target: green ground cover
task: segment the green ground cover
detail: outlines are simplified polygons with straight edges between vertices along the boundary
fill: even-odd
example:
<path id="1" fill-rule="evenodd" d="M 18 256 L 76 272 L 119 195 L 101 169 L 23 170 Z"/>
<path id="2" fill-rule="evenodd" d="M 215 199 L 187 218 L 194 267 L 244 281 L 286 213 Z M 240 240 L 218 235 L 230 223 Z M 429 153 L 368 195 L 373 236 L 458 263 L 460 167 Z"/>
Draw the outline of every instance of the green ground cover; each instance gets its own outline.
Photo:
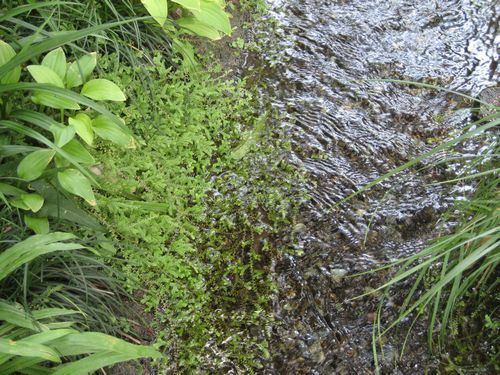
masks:
<path id="1" fill-rule="evenodd" d="M 245 88 L 245 82 L 213 77 L 206 72 L 186 74 L 166 67 L 163 59 L 158 54 L 152 65 L 135 68 L 119 65 L 114 55 L 102 67 L 123 86 L 132 100 L 116 109 L 137 135 L 137 149 L 129 150 L 106 144 L 98 146 L 99 180 L 103 188 L 95 213 L 113 234 L 119 256 L 125 259 L 123 268 L 132 291 L 138 291 L 147 310 L 152 312 L 158 336 L 155 344 L 169 352 L 168 366 L 173 369 L 220 368 L 222 358 L 245 370 L 259 367 L 259 362 L 267 357 L 266 330 L 273 287 L 270 271 L 272 257 L 276 256 L 278 249 L 277 240 L 287 232 L 296 209 L 298 191 L 292 184 L 294 172 L 282 159 L 287 144 L 272 135 L 266 125 L 267 117 L 256 112 L 256 104 L 251 91 Z M 147 81 L 138 80 L 144 68 L 147 72 Z"/>

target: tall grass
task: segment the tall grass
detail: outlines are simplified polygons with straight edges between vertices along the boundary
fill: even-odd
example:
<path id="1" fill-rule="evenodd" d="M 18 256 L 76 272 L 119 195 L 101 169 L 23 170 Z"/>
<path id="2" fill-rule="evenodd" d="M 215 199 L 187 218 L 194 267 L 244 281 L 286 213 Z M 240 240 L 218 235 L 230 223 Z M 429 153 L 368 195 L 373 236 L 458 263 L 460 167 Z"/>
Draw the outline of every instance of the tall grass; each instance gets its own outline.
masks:
<path id="1" fill-rule="evenodd" d="M 411 320 L 409 331 L 418 319 L 426 319 L 428 328 L 427 341 L 430 349 L 440 353 L 452 348 L 450 338 L 458 336 L 457 323 L 466 319 L 462 314 L 477 318 L 485 325 L 485 319 L 498 319 L 497 312 L 494 306 L 485 307 L 476 296 L 487 296 L 498 291 L 498 266 L 500 259 L 500 234 L 498 157 L 500 152 L 497 129 L 500 122 L 500 108 L 480 101 L 482 106 L 488 109 L 489 114 L 466 127 L 461 134 L 439 145 L 430 151 L 415 158 L 375 180 L 354 194 L 350 198 L 387 179 L 422 162 L 427 162 L 429 168 L 452 161 L 462 163 L 461 173 L 443 184 L 467 183 L 473 186 L 475 191 L 473 195 L 464 200 L 457 200 L 451 210 L 443 215 L 442 223 L 454 222 L 453 230 L 443 229 L 440 236 L 419 253 L 391 263 L 376 270 L 392 268 L 397 272 L 385 283 L 369 293 L 381 292 L 382 296 L 373 330 L 373 347 L 375 364 L 379 372 L 377 351 L 382 349 L 383 337 L 392 329 L 406 321 Z M 412 285 L 405 293 L 405 299 L 398 309 L 399 315 L 391 322 L 383 322 L 382 313 L 386 298 L 402 287 L 406 279 Z M 435 158 L 436 154 L 448 151 L 465 140 L 473 140 L 488 147 L 472 158 Z M 402 81 L 393 82 L 435 89 L 442 89 L 434 86 Z M 489 352 L 489 363 L 479 364 L 490 367 L 498 354 Z M 482 335 L 483 326 L 478 332 L 468 332 L 467 336 Z M 470 344 L 465 344 L 468 351 L 477 349 Z M 475 99 L 459 93 L 453 93 L 471 99 Z"/>
<path id="2" fill-rule="evenodd" d="M 0 298 L 11 301 L 17 301 L 27 308 L 39 308 L 54 307 L 81 311 L 74 317 L 73 321 L 86 329 L 93 329 L 112 334 L 121 334 L 123 328 L 118 323 L 118 318 L 126 308 L 128 294 L 121 285 L 122 276 L 113 268 L 106 264 L 106 258 L 97 255 L 88 250 L 81 249 L 72 251 L 68 253 L 55 253 L 50 256 L 38 257 L 32 260 L 24 266 L 16 269 L 7 277 L 0 281 Z M 1 227 L 5 229 L 0 233 L 0 255 L 11 244 L 15 244 L 30 236 L 29 230 L 15 213 L 4 206 L 0 212 Z M 68 224 L 63 222 L 59 225 L 53 225 L 53 230 L 68 230 Z M 95 239 L 91 239 L 80 246 L 91 248 Z"/>
<path id="3" fill-rule="evenodd" d="M 126 61 L 133 65 L 138 65 L 143 58 L 152 60 L 151 51 L 163 51 L 165 55 L 171 55 L 171 42 L 168 36 L 146 17 L 147 13 L 140 1 L 123 0 L 117 1 L 75 0 L 73 1 L 59 1 L 37 2 L 27 5 L 20 5 L 21 1 L 12 1 L 10 5 L 5 6 L 5 11 L 0 16 L 6 36 L 12 35 L 11 30 L 15 27 L 15 35 L 11 41 L 16 41 L 20 37 L 22 41 L 26 40 L 35 32 L 39 33 L 38 38 L 58 35 L 64 31 L 78 30 L 106 25 L 117 22 L 124 22 L 114 27 L 104 27 L 105 32 L 97 30 L 69 43 L 66 47 L 74 52 L 91 51 L 103 53 L 115 52 Z"/>
<path id="4" fill-rule="evenodd" d="M 160 354 L 152 348 L 131 344 L 108 335 L 92 332 L 80 332 L 74 319 L 67 316 L 75 316 L 83 313 L 76 303 L 73 309 L 62 308 L 52 306 L 48 308 L 32 308 L 34 300 L 24 306 L 8 301 L 2 289 L 0 301 L 0 318 L 3 322 L 0 326 L 0 374 L 20 373 L 86 374 L 115 363 L 143 357 L 160 358 Z M 84 248 L 71 233 L 54 232 L 49 234 L 31 236 L 3 250 L 0 254 L 0 282 L 8 278 L 19 269 L 25 267 L 25 275 L 29 263 L 43 256 L 59 252 L 69 252 Z M 40 367 L 49 363 L 52 365 Z M 22 282 L 26 286 L 27 280 Z M 82 354 L 87 356 L 79 358 Z"/>

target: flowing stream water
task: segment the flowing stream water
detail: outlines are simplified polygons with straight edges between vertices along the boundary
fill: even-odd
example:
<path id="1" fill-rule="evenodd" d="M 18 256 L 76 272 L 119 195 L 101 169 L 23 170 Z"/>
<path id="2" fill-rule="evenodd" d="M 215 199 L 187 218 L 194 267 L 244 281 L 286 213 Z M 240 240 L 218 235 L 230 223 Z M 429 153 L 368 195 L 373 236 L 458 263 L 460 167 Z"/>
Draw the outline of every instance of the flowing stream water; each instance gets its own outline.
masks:
<path id="1" fill-rule="evenodd" d="M 428 184 L 450 173 L 443 169 L 434 169 L 400 177 L 383 183 L 364 194 L 337 207 L 336 203 L 380 175 L 432 146 L 432 142 L 447 135 L 470 121 L 470 112 L 456 110 L 468 104 L 447 93 L 366 79 L 387 78 L 427 82 L 476 96 L 485 88 L 497 86 L 499 72 L 497 63 L 499 43 L 498 31 L 500 4 L 492 0 L 269 0 L 273 29 L 269 32 L 271 21 L 263 23 L 263 30 L 258 37 L 265 50 L 260 63 L 265 65 L 263 77 L 265 84 L 262 95 L 272 98 L 272 105 L 283 115 L 282 126 L 291 133 L 293 149 L 289 159 L 307 172 L 307 190 L 311 198 L 303 209 L 294 229 L 297 239 L 297 249 L 277 261 L 275 272 L 279 289 L 274 304 L 275 324 L 272 331 L 271 344 L 272 365 L 268 368 L 269 373 L 312 374 L 371 374 L 374 369 L 371 347 L 372 324 L 377 305 L 377 298 L 349 299 L 381 284 L 382 274 L 352 278 L 347 275 L 371 269 L 381 262 L 415 253 L 434 235 L 438 217 L 453 201 L 471 189 L 465 185 L 448 189 Z M 385 373 L 419 374 L 438 365 L 427 354 L 424 328 L 416 326 L 407 344 L 407 355 L 399 361 L 400 342 L 396 336 L 384 343 L 385 355 L 380 359 Z M 383 320 L 390 319 L 390 306 L 400 303 L 397 296 L 387 302 L 388 314 Z M 475 152 L 477 145 L 465 145 L 463 152 Z"/>

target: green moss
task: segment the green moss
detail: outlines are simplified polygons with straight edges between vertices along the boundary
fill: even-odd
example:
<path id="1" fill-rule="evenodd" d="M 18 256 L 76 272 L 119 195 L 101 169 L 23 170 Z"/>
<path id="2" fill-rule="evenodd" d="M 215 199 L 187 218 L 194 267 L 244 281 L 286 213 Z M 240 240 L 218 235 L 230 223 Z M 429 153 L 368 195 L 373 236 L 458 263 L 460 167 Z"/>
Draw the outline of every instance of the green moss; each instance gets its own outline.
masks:
<path id="1" fill-rule="evenodd" d="M 102 192 L 96 213 L 114 235 L 120 256 L 126 260 L 124 268 L 131 290 L 143 290 L 142 301 L 146 309 L 155 314 L 156 342 L 168 355 L 167 368 L 177 372 L 223 368 L 227 364 L 246 371 L 259 368 L 268 357 L 266 337 L 270 319 L 269 308 L 274 287 L 271 277 L 271 262 L 279 248 L 289 245 L 283 239 L 289 228 L 300 198 L 298 186 L 292 184 L 296 173 L 282 158 L 287 145 L 267 128 L 267 117 L 257 116 L 253 93 L 244 87 L 246 83 L 212 78 L 208 73 L 199 73 L 189 76 L 165 67 L 160 57 L 156 58 L 153 65 L 133 68 L 118 64 L 112 55 L 104 64 L 103 71 L 114 71 L 112 78 L 122 87 L 127 87 L 128 102 L 116 109 L 138 137 L 138 149 L 128 150 L 100 145 L 98 159 L 100 163 Z"/>

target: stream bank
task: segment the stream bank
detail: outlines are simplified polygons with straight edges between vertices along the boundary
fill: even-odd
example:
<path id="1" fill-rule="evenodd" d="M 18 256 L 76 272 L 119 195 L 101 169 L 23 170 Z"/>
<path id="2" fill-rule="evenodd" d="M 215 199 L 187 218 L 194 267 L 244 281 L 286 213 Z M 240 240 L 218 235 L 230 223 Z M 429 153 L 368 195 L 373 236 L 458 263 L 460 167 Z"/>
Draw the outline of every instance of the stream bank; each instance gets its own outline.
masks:
<path id="1" fill-rule="evenodd" d="M 231 45 L 239 38 L 237 34 L 231 42 L 195 43 L 200 55 L 200 70 L 184 69 L 180 59 L 172 67 L 159 50 L 142 66 L 122 65 L 115 54 L 103 60 L 101 66 L 121 87 L 126 87 L 130 101 L 117 107 L 116 111 L 137 134 L 137 150 L 126 150 L 116 147 L 100 147 L 98 158 L 102 175 L 100 182 L 103 188 L 95 213 L 110 232 L 121 262 L 116 263 L 125 274 L 128 287 L 140 301 L 148 316 L 148 326 L 141 339 L 152 343 L 165 354 L 164 360 L 144 367 L 144 371 L 172 374 L 183 373 L 245 373 L 259 371 L 272 365 L 268 343 L 272 324 L 273 262 L 280 253 L 287 253 L 291 243 L 290 231 L 301 198 L 300 175 L 286 160 L 289 144 L 280 129 L 265 126 L 274 115 L 262 109 L 254 86 L 227 68 L 244 58 L 244 51 Z M 218 51 L 227 52 L 222 59 L 216 57 Z"/>
<path id="2" fill-rule="evenodd" d="M 190 166 L 179 174 L 204 197 L 193 205 L 192 190 L 181 194 L 187 198 L 180 207 L 191 211 L 180 232 L 168 233 L 168 250 L 162 255 L 170 271 L 180 258 L 181 266 L 159 279 L 149 262 L 132 271 L 142 277 L 146 272 L 150 294 L 143 300 L 155 314 L 157 345 L 168 350 L 169 362 L 162 367 L 168 374 L 198 370 L 227 373 L 370 374 L 374 369 L 371 347 L 372 326 L 378 301 L 377 296 L 360 300 L 351 299 L 381 284 L 387 273 L 352 278 L 351 274 L 367 271 L 384 262 L 420 251 L 433 236 L 440 216 L 457 199 L 470 193 L 468 185 L 450 189 L 428 184 L 454 173 L 446 170 L 424 171 L 395 178 L 338 207 L 336 203 L 390 169 L 431 147 L 468 123 L 473 116 L 467 111 L 457 111 L 471 104 L 439 92 L 380 82 L 367 82 L 367 78 L 401 78 L 437 84 L 476 95 L 497 81 L 493 33 L 497 10 L 456 0 L 439 6 L 430 1 L 417 7 L 406 1 L 338 2 L 310 1 L 271 1 L 269 17 L 259 22 L 238 13 L 232 21 L 239 28 L 232 39 L 225 39 L 211 46 L 197 44 L 201 55 L 206 55 L 212 78 L 235 81 L 216 87 L 206 75 L 192 83 L 198 92 L 208 91 L 193 102 L 191 89 L 182 74 L 169 83 L 158 76 L 156 90 L 182 90 L 178 104 L 167 111 L 194 106 L 180 117 L 200 116 L 194 112 L 213 113 L 196 124 L 211 128 L 208 140 L 218 147 L 209 158 L 197 152 L 184 158 L 196 160 L 193 174 Z M 424 336 L 424 323 L 412 330 L 405 358 L 399 358 L 406 325 L 385 343 L 381 362 L 383 373 L 416 374 L 439 371 L 441 360 L 429 356 Z M 164 278 L 169 278 L 167 286 L 189 284 L 180 299 L 163 288 Z M 388 302 L 385 318 L 390 321 L 402 297 L 398 295 Z M 153 226 L 149 231 L 156 231 L 152 253 L 165 239 L 164 229 Z M 190 137 L 185 128 L 176 128 L 169 139 L 184 140 Z M 228 115 L 232 120 L 221 127 L 207 124 Z M 187 301 L 189 306 L 170 306 L 172 298 Z M 146 226 L 158 219 L 156 213 L 142 218 Z M 141 263 L 142 254 L 132 248 L 133 263 Z M 296 206 L 305 195 L 311 197 L 298 211 Z M 186 260 L 196 271 L 184 273 Z M 257 24 L 254 30 L 242 27 L 245 22 Z M 232 100 L 224 101 L 215 98 L 222 93 Z M 173 224 L 170 212 L 163 228 Z M 163 153 L 164 143 L 152 145 Z M 306 179 L 296 174 L 296 170 L 305 171 Z M 460 11 L 446 10 L 458 3 Z M 474 152 L 476 145 L 471 144 L 465 152 Z M 189 143 L 182 152 L 192 153 Z M 125 220 L 122 231 L 130 227 Z M 201 287 L 203 293 L 191 293 Z"/>

